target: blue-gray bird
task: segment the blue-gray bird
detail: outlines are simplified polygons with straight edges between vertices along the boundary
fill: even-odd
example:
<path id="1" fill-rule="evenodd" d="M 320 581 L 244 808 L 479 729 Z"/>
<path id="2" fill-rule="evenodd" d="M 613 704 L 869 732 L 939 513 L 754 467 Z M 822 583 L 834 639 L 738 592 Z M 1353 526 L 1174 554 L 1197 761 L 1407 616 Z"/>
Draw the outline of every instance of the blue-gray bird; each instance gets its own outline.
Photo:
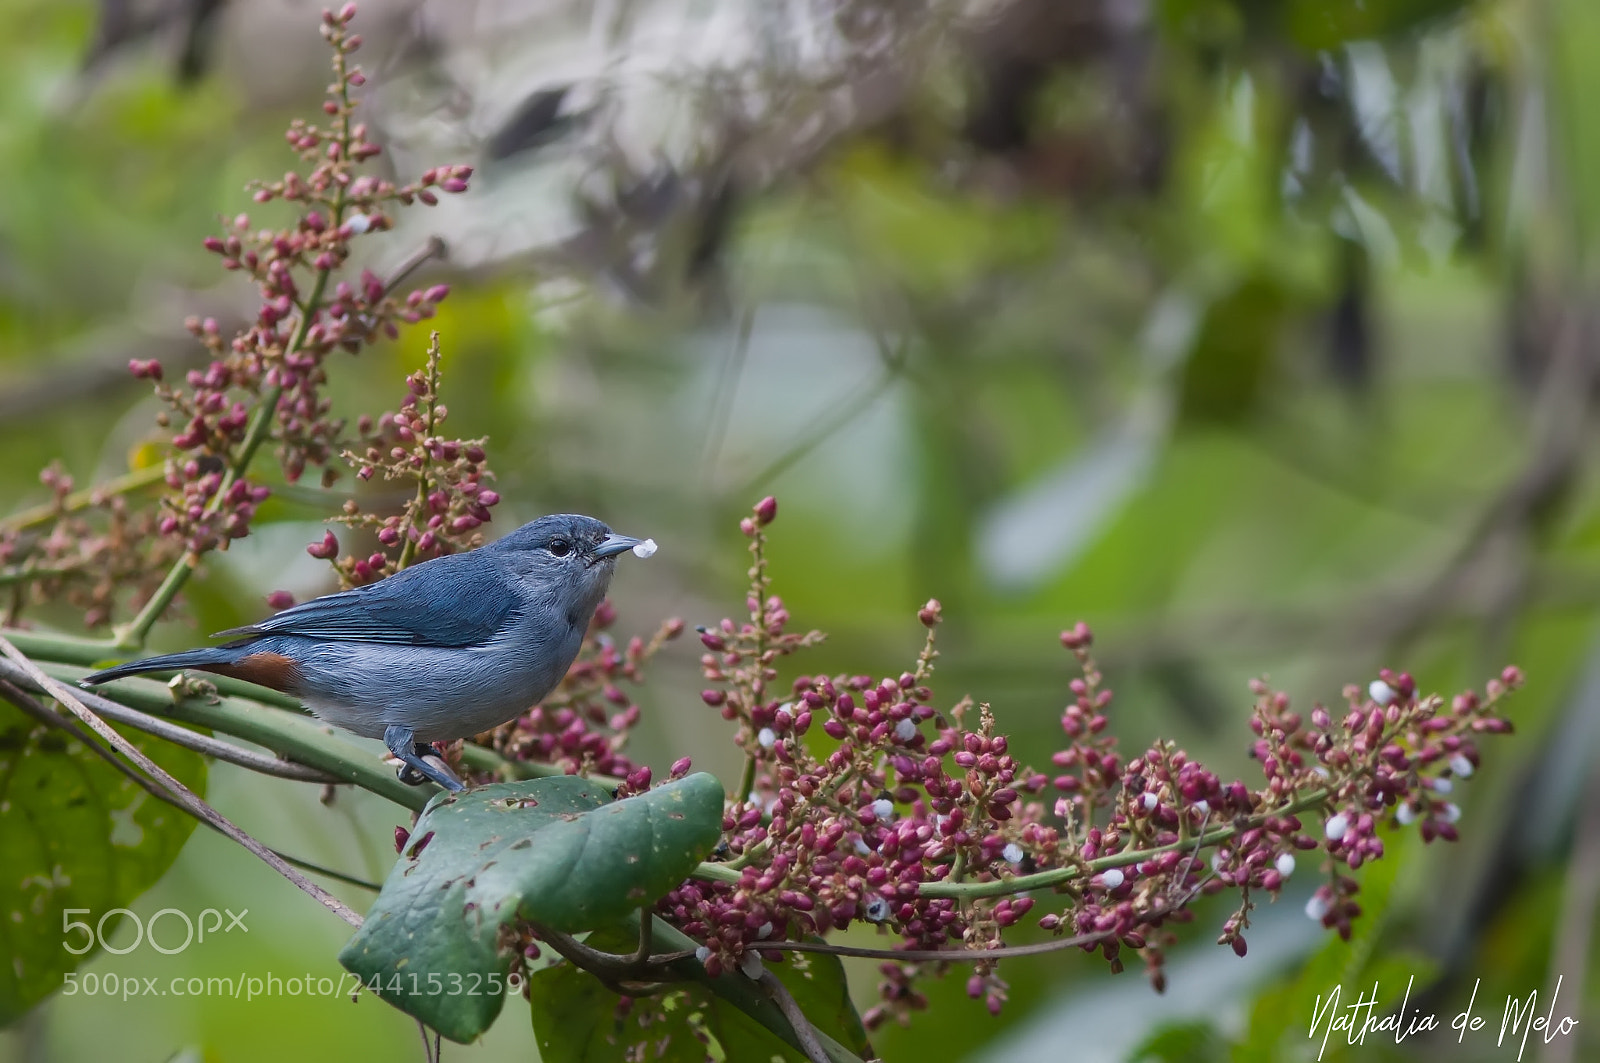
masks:
<path id="1" fill-rule="evenodd" d="M 223 645 L 152 657 L 96 672 L 83 679 L 85 686 L 151 671 L 193 669 L 248 681 L 299 697 L 317 716 L 364 737 L 382 738 L 390 752 L 402 762 L 401 778 L 419 783 L 424 776 L 453 791 L 463 784 L 430 754 L 430 743 L 468 737 L 501 725 L 543 699 L 562 679 L 575 658 L 591 618 L 607 591 L 618 555 L 635 547 L 646 557 L 654 543 L 612 533 L 604 523 L 584 515 L 560 514 L 542 517 L 479 549 L 430 559 L 373 584 L 311 600 L 252 625 L 215 635 L 236 638 Z"/>

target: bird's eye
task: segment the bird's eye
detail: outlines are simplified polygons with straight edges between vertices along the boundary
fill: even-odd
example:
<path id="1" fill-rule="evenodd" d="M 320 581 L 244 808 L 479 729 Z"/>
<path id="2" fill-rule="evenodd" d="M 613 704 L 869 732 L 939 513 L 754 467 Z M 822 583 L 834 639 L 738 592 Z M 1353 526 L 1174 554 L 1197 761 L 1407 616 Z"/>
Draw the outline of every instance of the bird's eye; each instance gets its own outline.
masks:
<path id="1" fill-rule="evenodd" d="M 552 555 L 558 557 L 566 557 L 571 551 L 572 547 L 570 542 L 564 538 L 557 538 L 552 540 L 549 546 L 549 550 Z"/>

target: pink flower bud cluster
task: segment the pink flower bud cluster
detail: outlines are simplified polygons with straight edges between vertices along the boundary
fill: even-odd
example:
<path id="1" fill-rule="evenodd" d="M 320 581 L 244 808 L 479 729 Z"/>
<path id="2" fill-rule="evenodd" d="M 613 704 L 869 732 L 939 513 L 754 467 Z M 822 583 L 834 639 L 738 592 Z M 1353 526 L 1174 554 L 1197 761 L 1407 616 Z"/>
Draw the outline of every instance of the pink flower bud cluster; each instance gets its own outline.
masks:
<path id="1" fill-rule="evenodd" d="M 363 510 L 355 498 L 347 502 L 339 522 L 373 532 L 379 549 L 338 558 L 339 542 L 331 531 L 307 548 L 311 556 L 332 560 L 343 584 L 348 587 L 374 582 L 411 564 L 477 546 L 484 540 L 478 528 L 491 519 L 490 509 L 499 503 L 499 494 L 485 485 L 494 475 L 486 466 L 485 439 L 446 439 L 439 432 L 449 410 L 439 399 L 441 353 L 438 332 L 432 334 L 425 367 L 406 378 L 407 393 L 397 412 L 384 412 L 375 423 L 364 415 L 357 422 L 364 445 L 360 451 L 345 450 L 343 456 L 363 483 L 381 473 L 383 480 L 406 482 L 415 488 L 400 511 L 381 516 Z"/>
<path id="2" fill-rule="evenodd" d="M 115 596 L 98 584 L 110 572 L 132 588 L 131 603 L 149 599 L 145 586 L 186 552 L 202 554 L 245 536 L 269 488 L 248 478 L 248 467 L 259 448 L 271 442 L 289 482 L 319 468 L 325 486 L 339 474 L 332 462 L 346 444 L 346 426 L 325 395 L 325 360 L 336 351 L 354 352 L 432 314 L 449 289 L 437 284 L 400 296 L 365 270 L 357 283 L 339 279 L 358 238 L 392 227 L 394 209 L 467 190 L 471 166 L 439 166 L 403 186 L 360 169 L 380 152 L 364 123 L 356 122 L 353 92 L 366 78 L 348 61 L 361 42 L 349 29 L 355 5 L 323 15 L 322 33 L 333 49 L 333 76 L 321 123 L 293 122 L 285 136 L 304 165 L 277 180 L 254 185 L 256 203 L 289 202 L 297 215 L 281 228 L 253 226 L 249 215 L 239 215 L 204 243 L 226 270 L 250 276 L 262 298 L 250 324 L 227 339 L 215 319 L 188 319 L 187 328 L 211 353 L 210 363 L 173 381 L 157 360 L 131 359 L 128 371 L 152 382 L 165 405 L 156 422 L 172 432 L 158 514 L 130 519 L 95 504 L 77 509 L 95 520 L 62 523 L 47 537 L 0 531 L 2 580 L 23 585 L 51 579 L 48 596 L 83 599 L 91 626 L 108 622 Z M 469 503 L 455 503 L 473 479 L 462 473 L 446 507 L 446 523 L 485 519 L 494 491 L 482 491 Z M 353 563 L 349 574 L 362 581 L 380 574 L 359 572 Z M 14 621 L 23 597 L 13 596 L 9 617 Z M 107 543 L 123 544 L 119 552 L 107 553 Z"/>
<path id="3" fill-rule="evenodd" d="M 265 436 L 274 440 L 286 479 L 297 482 L 309 467 L 321 468 L 325 486 L 338 475 L 329 462 L 340 451 L 346 422 L 331 416 L 331 401 L 324 394 L 326 357 L 338 350 L 353 353 L 384 336 L 397 337 L 398 324 L 428 317 L 448 290 L 440 284 L 397 300 L 372 273 L 364 271 L 358 284 L 334 279 L 362 235 L 391 228 L 390 206 L 410 204 L 445 179 L 464 188 L 469 167 L 430 170 L 420 181 L 402 187 L 357 169 L 381 151 L 353 115 L 358 103 L 350 95 L 362 76 L 347 60 L 360 44 L 343 11 L 326 15 L 322 30 L 333 49 L 335 78 L 324 108 L 331 121 L 325 126 L 295 120 L 285 136 L 309 168 L 255 186 L 255 202 L 288 201 L 298 209 L 296 220 L 281 229 L 253 228 L 248 214 L 237 215 L 223 235 L 206 238 L 205 247 L 220 257 L 223 269 L 249 274 L 262 296 L 255 320 L 226 342 L 213 319 L 190 319 L 189 328 L 214 355 L 208 368 L 191 371 L 181 385 L 160 384 L 161 366 L 146 362 L 129 366 L 136 375 L 157 379 L 157 392 L 172 407 L 176 455 L 169 463 L 163 534 L 184 537 L 190 549 L 200 553 L 244 535 L 267 489 L 247 483 L 239 474 L 252 449 Z"/>
<path id="4" fill-rule="evenodd" d="M 1308 721 L 1291 711 L 1287 697 L 1258 683 L 1252 724 L 1263 781 L 1225 781 L 1172 743 L 1162 742 L 1124 763 L 1107 726 L 1111 696 L 1091 655 L 1092 633 L 1082 623 L 1060 635 L 1079 666 L 1061 722 L 1065 743 L 1044 772 L 1019 763 L 987 706 L 938 706 L 929 684 L 941 607 L 935 600 L 918 611 L 929 638 L 914 667 L 899 674 L 779 677 L 778 661 L 822 638 L 787 632 L 789 614 L 771 588 L 763 546 L 777 504 L 768 498 L 740 523 L 753 555 L 747 619 L 700 629 L 705 703 L 733 723 L 750 767 L 726 808 L 719 857 L 727 874 L 687 880 L 660 901 L 656 912 L 705 945 L 704 963 L 711 973 L 736 968 L 752 953 L 771 961 L 783 954 L 765 945 L 867 923 L 892 936 L 896 950 L 946 950 L 975 963 L 967 991 L 997 1012 L 1007 988 L 983 952 L 1001 945 L 1006 929 L 1030 918 L 1043 930 L 1078 936 L 1119 970 L 1128 949 L 1144 962 L 1156 987 L 1163 987 L 1162 955 L 1199 896 L 1236 889 L 1242 904 L 1224 923 L 1219 941 L 1244 956 L 1253 896 L 1276 897 L 1299 867 L 1328 879 L 1309 914 L 1347 935 L 1358 885 L 1347 873 L 1383 854 L 1379 832 L 1415 823 L 1425 839 L 1453 839 L 1459 810 L 1447 800 L 1453 781 L 1471 773 L 1478 762 L 1476 736 L 1510 730 L 1494 709 L 1521 676 L 1510 668 L 1479 695 L 1419 698 L 1410 677 L 1385 672 L 1366 694 L 1352 688 L 1342 720 L 1317 707 Z M 948 962 L 885 963 L 880 1002 L 863 1016 L 870 1026 L 926 1006 L 915 980 L 949 967 Z"/>
<path id="5" fill-rule="evenodd" d="M 349 61 L 361 42 L 349 29 L 354 6 L 323 14 L 323 34 L 333 49 L 333 75 L 321 124 L 296 121 L 285 136 L 304 165 L 277 180 L 254 185 L 257 203 L 288 202 L 296 215 L 280 228 L 259 227 L 241 213 L 203 243 L 227 271 L 249 275 L 261 299 L 253 319 L 230 339 L 213 318 L 190 318 L 185 324 L 212 355 L 208 364 L 173 381 L 158 360 L 131 360 L 128 369 L 137 378 L 151 381 L 167 407 L 157 415 L 158 426 L 172 432 L 159 511 L 148 519 L 114 515 L 98 504 L 76 509 L 86 519 L 63 524 L 49 537 L 0 530 L 5 551 L 0 580 L 22 586 L 49 577 L 52 599 L 71 583 L 70 598 L 86 600 L 90 625 L 107 623 L 115 597 L 98 586 L 101 572 L 116 571 L 134 591 L 129 601 L 147 600 L 143 586 L 185 553 L 202 554 L 246 535 L 270 489 L 248 477 L 249 465 L 263 445 L 272 445 L 288 482 L 316 468 L 325 487 L 339 475 L 334 460 L 347 444 L 344 419 L 333 416 L 324 363 L 336 350 L 352 353 L 432 314 L 449 289 L 439 284 L 398 295 L 367 270 L 357 280 L 339 279 L 359 238 L 392 227 L 395 209 L 467 190 L 471 167 L 437 167 L 405 185 L 360 170 L 380 152 L 365 125 L 353 119 L 358 103 L 351 96 L 365 78 Z M 448 521 L 484 520 L 493 492 L 483 492 L 469 505 L 449 504 Z M 108 495 L 130 492 L 149 483 L 137 477 Z M 107 541 L 127 544 L 114 558 L 105 552 Z M 25 596 L 14 596 L 9 612 L 12 620 Z M 40 554 L 33 545 L 47 540 L 58 545 Z M 99 573 L 81 560 L 99 558 Z M 66 552 L 64 539 L 84 542 Z M 70 566 L 65 552 L 80 556 Z"/>
<path id="6" fill-rule="evenodd" d="M 621 649 L 608 631 L 617 618 L 614 607 L 606 600 L 599 608 L 574 663 L 554 693 L 515 720 L 495 730 L 489 741 L 507 759 L 555 765 L 568 774 L 600 774 L 623 780 L 620 795 L 647 789 L 652 781 L 651 768 L 635 764 L 623 751 L 642 710 L 627 690 L 642 683 L 644 667 L 666 644 L 682 635 L 684 622 L 674 617 L 665 621 L 648 641 L 633 635 Z M 669 777 L 682 776 L 689 768 L 688 757 L 673 764 Z"/>
<path id="7" fill-rule="evenodd" d="M 0 623 L 18 624 L 25 606 L 64 602 L 82 610 L 87 628 L 105 626 L 120 606 L 138 609 L 153 595 L 166 568 L 180 557 L 183 544 L 158 536 L 154 512 L 134 509 L 125 495 L 112 492 L 92 492 L 85 505 L 74 508 L 69 500 L 74 490 L 74 479 L 54 463 L 39 473 L 41 482 L 51 491 L 51 513 L 46 521 L 28 527 L 0 527 L 0 573 L 16 573 L 9 592 L 0 598 Z"/>

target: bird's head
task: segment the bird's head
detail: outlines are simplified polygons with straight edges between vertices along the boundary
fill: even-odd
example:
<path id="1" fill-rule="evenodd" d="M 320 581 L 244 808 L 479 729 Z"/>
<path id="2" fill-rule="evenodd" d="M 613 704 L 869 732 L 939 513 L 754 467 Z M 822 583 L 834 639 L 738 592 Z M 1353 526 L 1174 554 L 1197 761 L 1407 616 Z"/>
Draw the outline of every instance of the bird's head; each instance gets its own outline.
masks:
<path id="1" fill-rule="evenodd" d="M 557 598 L 562 606 L 571 611 L 592 612 L 604 596 L 612 576 L 616 557 L 640 544 L 641 540 L 613 533 L 605 523 L 590 517 L 574 514 L 556 514 L 538 518 L 485 547 L 501 555 L 512 572 L 544 594 Z"/>

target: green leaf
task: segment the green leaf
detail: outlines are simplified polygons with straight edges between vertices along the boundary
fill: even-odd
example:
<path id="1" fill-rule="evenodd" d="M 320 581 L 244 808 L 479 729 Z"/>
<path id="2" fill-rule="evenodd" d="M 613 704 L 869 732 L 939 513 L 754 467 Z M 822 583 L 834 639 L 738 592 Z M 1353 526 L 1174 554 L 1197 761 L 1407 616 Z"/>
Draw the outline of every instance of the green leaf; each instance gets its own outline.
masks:
<path id="1" fill-rule="evenodd" d="M 624 801 L 611 802 L 607 789 L 586 779 L 568 776 L 485 786 L 430 801 L 362 927 L 341 952 L 339 961 L 382 997 L 455 1041 L 468 1042 L 485 1031 L 501 1010 L 502 993 L 451 991 L 459 975 L 469 985 L 488 986 L 507 975 L 513 957 L 502 948 L 501 929 L 519 916 L 569 933 L 597 928 L 651 902 L 685 878 L 720 838 L 724 790 L 714 777 L 699 772 Z"/>
<path id="2" fill-rule="evenodd" d="M 765 965 L 787 988 L 802 1012 L 816 1028 L 862 1058 L 874 1057 L 863 1025 L 851 999 L 843 964 L 837 955 L 799 952 L 786 955 L 784 962 Z M 713 997 L 708 1000 L 708 1027 L 724 1048 L 727 1060 L 764 1060 L 781 1059 L 789 1063 L 806 1063 L 805 1057 L 728 1001 Z"/>
<path id="3" fill-rule="evenodd" d="M 592 975 L 568 963 L 557 963 L 533 973 L 530 978 L 530 1013 L 542 1059 L 568 1063 L 621 1063 L 643 1059 L 663 1063 L 704 1063 L 709 1059 L 704 1026 L 704 992 L 675 991 L 655 997 L 638 998 L 621 1015 L 616 1008 L 621 998 Z M 611 953 L 631 953 L 637 944 L 637 929 L 606 928 L 587 937 L 588 946 Z"/>
<path id="4" fill-rule="evenodd" d="M 1212 1024 L 1205 1019 L 1172 1023 L 1159 1027 L 1141 1042 L 1128 1057 L 1127 1063 L 1224 1063 L 1228 1058 L 1227 1046 Z"/>
<path id="5" fill-rule="evenodd" d="M 1389 0 L 1377 4 L 1356 0 L 1292 0 L 1287 6 L 1285 22 L 1291 38 L 1308 50 L 1319 51 L 1337 48 L 1352 40 L 1391 37 L 1414 31 L 1426 23 L 1456 14 L 1468 5 L 1462 0 Z"/>
<path id="6" fill-rule="evenodd" d="M 70 736 L 36 723 L 8 703 L 0 702 L 0 957 L 0 1026 L 12 1022 L 64 982 L 62 977 L 92 955 L 108 936 L 121 946 L 127 917 L 106 914 L 128 905 L 167 872 L 195 826 L 195 819 L 155 799 Z M 127 737 L 193 791 L 203 792 L 207 768 L 199 754 L 132 732 Z M 85 923 L 91 929 L 65 931 L 67 923 Z"/>

